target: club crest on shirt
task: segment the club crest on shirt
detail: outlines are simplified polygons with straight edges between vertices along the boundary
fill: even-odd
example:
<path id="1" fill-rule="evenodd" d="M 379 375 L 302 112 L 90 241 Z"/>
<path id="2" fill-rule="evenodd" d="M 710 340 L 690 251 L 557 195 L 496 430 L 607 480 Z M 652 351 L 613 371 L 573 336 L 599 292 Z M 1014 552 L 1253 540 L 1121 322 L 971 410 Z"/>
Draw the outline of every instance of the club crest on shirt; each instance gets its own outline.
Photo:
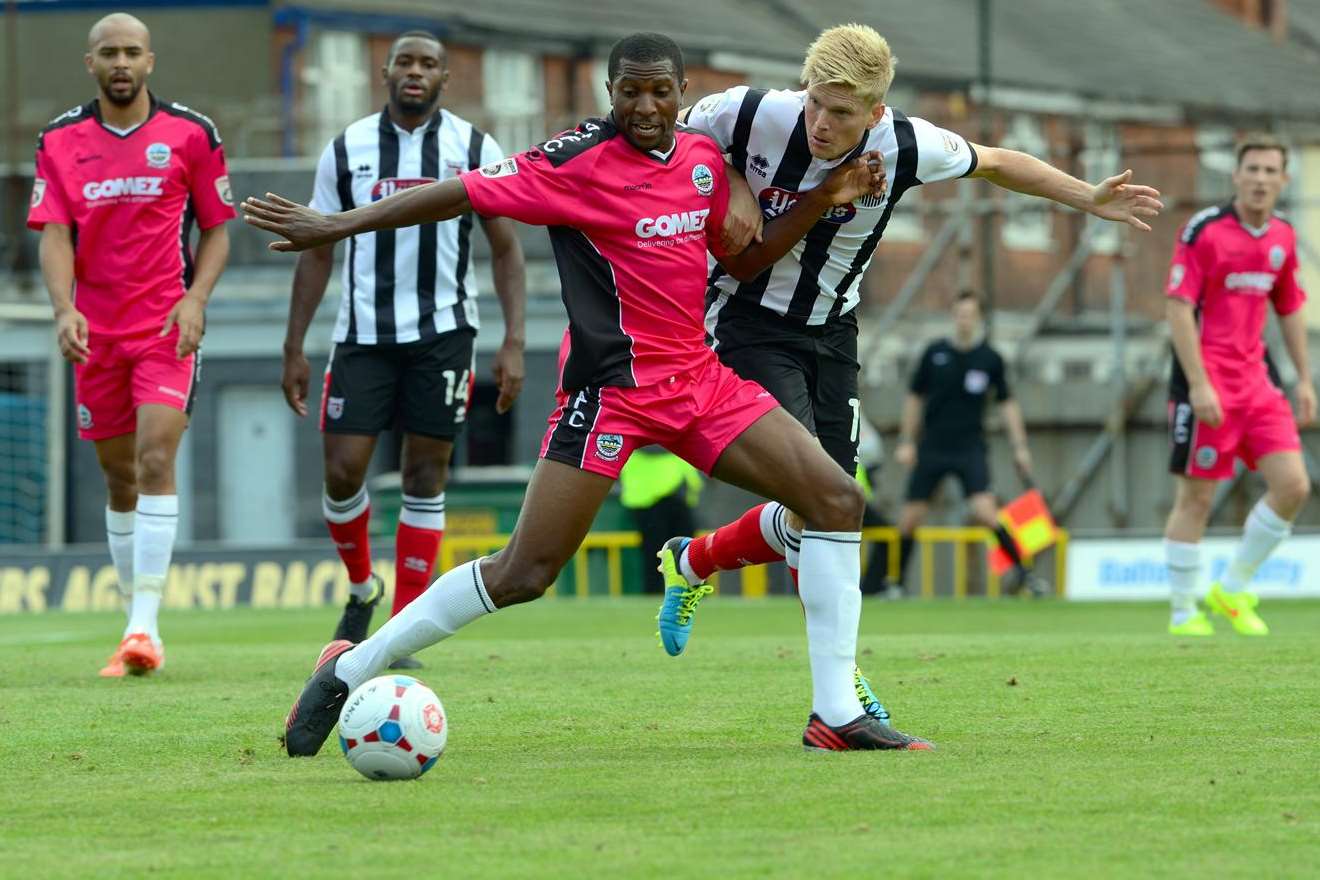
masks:
<path id="1" fill-rule="evenodd" d="M 1286 254 L 1284 248 L 1280 245 L 1275 245 L 1269 249 L 1268 258 L 1272 269 L 1277 270 L 1281 269 L 1286 258 Z"/>
<path id="2" fill-rule="evenodd" d="M 1203 469 L 1208 469 L 1214 466 L 1218 458 L 1218 452 L 1213 446 L 1201 446 L 1196 450 L 1195 459 L 1197 466 Z"/>
<path id="3" fill-rule="evenodd" d="M 1168 290 L 1175 290 L 1180 287 L 1185 276 L 1185 266 L 1182 264 L 1174 264 L 1171 269 L 1168 284 Z"/>
<path id="4" fill-rule="evenodd" d="M 157 142 L 146 147 L 145 156 L 147 163 L 150 167 L 161 169 L 169 167 L 172 152 L 170 147 L 166 144 Z"/>
<path id="5" fill-rule="evenodd" d="M 327 399 L 326 414 L 328 418 L 338 420 L 343 414 L 345 399 L 341 397 L 330 397 Z"/>
<path id="6" fill-rule="evenodd" d="M 43 201 L 46 188 L 46 180 L 39 178 L 35 178 L 31 195 L 30 204 L 32 208 L 38 207 Z"/>
<path id="7" fill-rule="evenodd" d="M 618 434 L 601 434 L 596 439 L 596 453 L 599 458 L 608 461 L 613 461 L 617 459 L 623 450 L 624 442 L 623 436 Z"/>
<path id="8" fill-rule="evenodd" d="M 226 205 L 233 206 L 232 192 L 229 178 L 226 174 L 215 179 L 214 183 L 218 198 Z"/>
<path id="9" fill-rule="evenodd" d="M 509 157 L 501 161 L 487 165 L 481 168 L 479 173 L 484 177 L 489 178 L 499 178 L 514 175 L 518 173 L 518 167 L 515 157 Z"/>
<path id="10" fill-rule="evenodd" d="M 965 374 L 964 381 L 965 390 L 969 393 L 974 394 L 980 394 L 984 392 L 989 383 L 989 379 L 988 374 L 981 370 L 971 369 Z"/>
<path id="11" fill-rule="evenodd" d="M 698 193 L 703 196 L 708 196 L 713 193 L 715 186 L 715 179 L 709 167 L 704 164 L 699 163 L 693 168 L 691 177 L 693 185 Z"/>

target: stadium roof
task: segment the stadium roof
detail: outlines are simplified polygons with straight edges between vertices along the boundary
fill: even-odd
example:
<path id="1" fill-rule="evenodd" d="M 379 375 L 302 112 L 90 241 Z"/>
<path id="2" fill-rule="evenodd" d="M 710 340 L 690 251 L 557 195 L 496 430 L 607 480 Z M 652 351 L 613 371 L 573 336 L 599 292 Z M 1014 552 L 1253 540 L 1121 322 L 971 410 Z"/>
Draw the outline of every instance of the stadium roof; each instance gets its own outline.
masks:
<path id="1" fill-rule="evenodd" d="M 1295 39 L 1278 45 L 1265 32 L 1246 25 L 1203 0 L 1096 0 L 1086 3 L 1061 3 L 1056 0 L 994 0 L 993 80 L 996 85 L 1085 96 L 1109 101 L 1175 105 L 1196 115 L 1240 114 L 1315 119 L 1320 116 L 1320 61 Z M 785 63 L 799 62 L 804 47 L 822 27 L 855 20 L 871 24 L 887 36 L 900 60 L 899 80 L 926 86 L 964 87 L 977 78 L 977 0 L 811 0 L 671 0 L 653 5 L 615 0 L 502 0 L 497 4 L 455 0 L 300 0 L 299 8 L 359 13 L 389 13 L 445 23 L 457 31 L 485 31 L 592 46 L 641 29 L 668 33 L 687 49 L 703 53 L 726 52 Z M 1294 0 L 1289 7 L 1299 32 L 1320 34 L 1320 5 L 1314 0 Z"/>

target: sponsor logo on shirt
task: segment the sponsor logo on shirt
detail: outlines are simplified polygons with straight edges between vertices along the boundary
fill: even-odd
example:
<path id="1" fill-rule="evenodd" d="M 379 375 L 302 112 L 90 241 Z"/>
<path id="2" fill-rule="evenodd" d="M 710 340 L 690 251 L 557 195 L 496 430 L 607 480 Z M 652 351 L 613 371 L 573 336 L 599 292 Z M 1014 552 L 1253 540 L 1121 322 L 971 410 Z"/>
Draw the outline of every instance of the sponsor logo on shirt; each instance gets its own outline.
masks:
<path id="1" fill-rule="evenodd" d="M 1168 284 L 1168 290 L 1173 291 L 1180 287 L 1185 276 L 1185 266 L 1182 264 L 1174 264 L 1171 269 Z"/>
<path id="2" fill-rule="evenodd" d="M 83 195 L 86 200 L 92 202 L 103 200 L 124 198 L 149 199 L 164 196 L 163 185 L 165 178 L 157 177 L 140 176 L 116 178 L 89 182 L 83 186 Z"/>
<path id="3" fill-rule="evenodd" d="M 615 461 L 623 451 L 624 439 L 620 434 L 601 434 L 596 439 L 596 453 L 599 458 L 608 461 Z"/>
<path id="4" fill-rule="evenodd" d="M 158 142 L 150 145 L 146 148 L 145 157 L 148 165 L 153 168 L 162 169 L 169 167 L 172 152 L 170 147 L 166 144 Z"/>
<path id="5" fill-rule="evenodd" d="M 1276 271 L 1282 268 L 1287 255 L 1282 245 L 1273 245 L 1270 250 L 1268 256 L 1271 267 Z"/>
<path id="6" fill-rule="evenodd" d="M 769 220 L 786 213 L 797 201 L 799 197 L 798 193 L 777 187 L 768 187 L 760 192 L 758 199 L 763 215 Z M 852 204 L 829 207 L 821 216 L 823 221 L 842 225 L 848 223 L 856 216 L 857 208 Z"/>
<path id="7" fill-rule="evenodd" d="M 964 381 L 965 390 L 969 393 L 974 394 L 982 394 L 988 386 L 989 380 L 988 374 L 981 370 L 971 369 L 965 374 Z"/>
<path id="8" fill-rule="evenodd" d="M 1237 272 L 1228 274 L 1225 280 L 1225 288 L 1232 291 L 1244 291 L 1266 294 L 1273 289 L 1277 275 L 1273 273 L 1263 272 Z"/>
<path id="9" fill-rule="evenodd" d="M 399 192 L 419 186 L 435 182 L 433 178 L 386 178 L 377 181 L 373 186 L 371 192 L 371 200 L 374 202 Z"/>
<path id="10" fill-rule="evenodd" d="M 490 164 L 481 168 L 479 173 L 484 177 L 489 178 L 499 178 L 514 175 L 518 173 L 518 166 L 515 157 L 508 157 L 502 161 Z"/>
<path id="11" fill-rule="evenodd" d="M 704 232 L 710 209 L 695 210 L 639 219 L 635 226 L 635 234 L 642 239 L 662 239 L 658 242 L 644 241 L 637 244 L 642 247 L 667 246 L 701 237 Z"/>
<path id="12" fill-rule="evenodd" d="M 233 205 L 232 190 L 228 176 L 224 175 L 216 179 L 214 183 L 217 194 L 222 203 L 231 206 Z"/>
<path id="13" fill-rule="evenodd" d="M 342 397 L 329 397 L 327 400 L 326 411 L 327 417 L 331 419 L 338 419 L 342 416 L 344 407 L 345 399 Z"/>
<path id="14" fill-rule="evenodd" d="M 42 203 L 46 189 L 46 180 L 39 178 L 35 178 L 31 195 L 30 204 L 32 208 L 36 208 Z"/>
<path id="15" fill-rule="evenodd" d="M 715 185 L 715 179 L 709 167 L 704 164 L 698 164 L 693 167 L 691 178 L 693 185 L 698 193 L 703 196 L 708 196 L 714 191 Z"/>

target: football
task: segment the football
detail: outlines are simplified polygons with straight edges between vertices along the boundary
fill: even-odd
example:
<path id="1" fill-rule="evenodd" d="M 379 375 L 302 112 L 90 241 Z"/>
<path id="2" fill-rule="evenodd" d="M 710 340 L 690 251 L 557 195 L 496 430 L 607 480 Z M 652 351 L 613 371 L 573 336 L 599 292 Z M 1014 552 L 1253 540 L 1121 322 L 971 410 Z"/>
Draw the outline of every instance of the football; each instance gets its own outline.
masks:
<path id="1" fill-rule="evenodd" d="M 443 706 L 435 693 L 418 679 L 402 675 L 386 675 L 369 680 L 350 694 L 339 718 L 340 745 L 349 763 L 366 778 L 373 780 L 398 780 L 415 778 L 427 772 L 439 758 L 447 741 L 448 725 Z"/>

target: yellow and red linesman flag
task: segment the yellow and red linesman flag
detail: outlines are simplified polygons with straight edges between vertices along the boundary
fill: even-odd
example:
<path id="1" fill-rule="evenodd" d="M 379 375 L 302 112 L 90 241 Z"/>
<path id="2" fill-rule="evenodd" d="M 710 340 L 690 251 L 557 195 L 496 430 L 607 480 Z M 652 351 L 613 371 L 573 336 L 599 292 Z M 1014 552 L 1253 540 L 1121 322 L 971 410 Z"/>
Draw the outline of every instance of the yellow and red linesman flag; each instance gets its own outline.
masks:
<path id="1" fill-rule="evenodd" d="M 1054 544 L 1056 539 L 1056 526 L 1041 493 L 1034 488 L 1023 494 L 1000 510 L 998 519 L 1016 543 L 1023 561 L 1028 562 L 1037 554 Z M 989 565 L 998 576 L 1010 570 L 1013 564 L 1008 554 L 997 543 L 989 553 Z"/>

